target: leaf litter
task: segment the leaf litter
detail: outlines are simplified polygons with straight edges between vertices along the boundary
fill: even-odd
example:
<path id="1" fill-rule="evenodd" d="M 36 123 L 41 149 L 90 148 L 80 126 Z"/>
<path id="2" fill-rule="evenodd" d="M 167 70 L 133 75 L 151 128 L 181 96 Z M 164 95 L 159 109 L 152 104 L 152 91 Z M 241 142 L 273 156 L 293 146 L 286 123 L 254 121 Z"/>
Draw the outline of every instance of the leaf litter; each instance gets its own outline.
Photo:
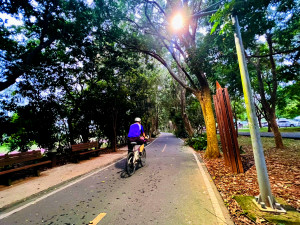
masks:
<path id="1" fill-rule="evenodd" d="M 199 152 L 215 184 L 223 199 L 225 204 L 228 209 L 232 219 L 235 224 L 271 224 L 263 218 L 259 218 L 255 221 L 251 220 L 243 211 L 234 198 L 235 195 L 256 196 L 259 194 L 259 189 L 256 170 L 251 143 L 246 141 L 245 142 L 245 137 L 239 137 L 239 140 L 242 144 L 243 153 L 241 155 L 243 165 L 245 173 L 237 174 L 233 174 L 230 168 L 225 166 L 223 157 L 216 159 L 208 159 L 204 157 L 204 151 Z M 282 198 L 299 212 L 300 210 L 300 141 L 294 140 L 293 144 L 288 143 L 284 149 L 277 149 L 264 144 L 264 152 L 272 193 L 275 198 Z"/>

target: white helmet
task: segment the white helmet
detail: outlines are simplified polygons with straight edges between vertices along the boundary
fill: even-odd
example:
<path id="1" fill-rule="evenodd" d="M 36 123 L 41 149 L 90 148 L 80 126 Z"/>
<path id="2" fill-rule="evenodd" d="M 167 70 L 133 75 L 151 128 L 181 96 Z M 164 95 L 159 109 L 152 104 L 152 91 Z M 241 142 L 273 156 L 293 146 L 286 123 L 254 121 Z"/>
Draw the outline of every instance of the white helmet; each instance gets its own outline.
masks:
<path id="1" fill-rule="evenodd" d="M 141 122 L 141 119 L 138 117 L 136 117 L 134 121 L 137 122 Z"/>

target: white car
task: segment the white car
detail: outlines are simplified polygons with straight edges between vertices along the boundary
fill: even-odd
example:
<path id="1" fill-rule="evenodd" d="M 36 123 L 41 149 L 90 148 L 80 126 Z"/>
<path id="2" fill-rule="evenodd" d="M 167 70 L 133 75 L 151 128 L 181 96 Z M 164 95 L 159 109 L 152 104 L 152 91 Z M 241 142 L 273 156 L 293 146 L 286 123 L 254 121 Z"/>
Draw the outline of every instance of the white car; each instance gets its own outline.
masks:
<path id="1" fill-rule="evenodd" d="M 295 121 L 287 119 L 279 119 L 277 122 L 279 128 L 282 127 L 294 127 L 298 126 L 298 123 Z"/>
<path id="2" fill-rule="evenodd" d="M 300 126 L 300 116 L 298 116 L 293 119 L 293 120 L 297 122 L 297 126 Z"/>

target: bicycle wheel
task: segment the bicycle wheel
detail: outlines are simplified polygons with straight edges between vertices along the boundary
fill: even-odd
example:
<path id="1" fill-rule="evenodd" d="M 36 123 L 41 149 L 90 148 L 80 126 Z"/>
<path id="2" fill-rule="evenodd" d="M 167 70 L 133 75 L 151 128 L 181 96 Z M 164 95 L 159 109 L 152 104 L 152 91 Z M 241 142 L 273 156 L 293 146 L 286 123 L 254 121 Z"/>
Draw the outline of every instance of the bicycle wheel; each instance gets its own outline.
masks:
<path id="1" fill-rule="evenodd" d="M 134 157 L 134 153 L 133 152 L 129 152 L 131 153 L 128 153 L 126 164 L 126 171 L 129 176 L 133 175 L 135 171 Z"/>
<path id="2" fill-rule="evenodd" d="M 141 167 L 145 166 L 146 162 L 146 150 L 144 149 L 140 156 L 140 165 Z"/>

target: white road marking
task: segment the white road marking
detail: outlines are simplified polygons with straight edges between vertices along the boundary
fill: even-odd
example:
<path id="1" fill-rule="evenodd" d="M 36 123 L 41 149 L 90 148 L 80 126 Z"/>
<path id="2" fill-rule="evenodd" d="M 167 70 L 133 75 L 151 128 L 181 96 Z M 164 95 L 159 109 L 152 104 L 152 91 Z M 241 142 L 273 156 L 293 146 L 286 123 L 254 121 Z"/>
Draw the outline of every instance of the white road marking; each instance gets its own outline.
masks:
<path id="1" fill-rule="evenodd" d="M 166 143 L 162 151 L 163 153 L 165 150 L 167 145 Z"/>

